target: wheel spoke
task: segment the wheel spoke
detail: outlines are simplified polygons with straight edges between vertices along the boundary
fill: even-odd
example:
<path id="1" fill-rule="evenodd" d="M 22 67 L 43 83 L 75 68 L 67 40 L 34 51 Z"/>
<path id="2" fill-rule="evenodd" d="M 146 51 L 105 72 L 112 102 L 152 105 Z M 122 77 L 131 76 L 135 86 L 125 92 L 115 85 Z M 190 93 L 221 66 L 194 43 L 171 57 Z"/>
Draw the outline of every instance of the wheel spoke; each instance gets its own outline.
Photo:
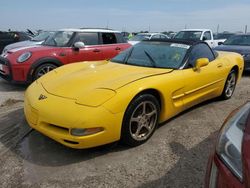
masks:
<path id="1" fill-rule="evenodd" d="M 131 122 L 135 122 L 139 123 L 140 122 L 140 118 L 138 117 L 132 117 L 131 120 Z"/>
<path id="2" fill-rule="evenodd" d="M 136 132 L 133 134 L 137 137 L 140 137 L 140 132 L 142 128 L 142 126 L 138 125 Z"/>
<path id="3" fill-rule="evenodd" d="M 142 103 L 143 107 L 143 114 L 146 114 L 146 104 L 148 103 L 144 102 Z"/>
<path id="4" fill-rule="evenodd" d="M 149 131 L 147 132 L 151 132 L 151 128 L 152 129 L 150 125 L 150 121 L 149 123 L 144 125 L 143 127 L 144 127 Z"/>
<path id="5" fill-rule="evenodd" d="M 156 112 L 158 111 L 154 110 L 152 112 L 145 114 L 148 115 L 146 116 L 150 118 L 154 115 L 158 113 Z"/>

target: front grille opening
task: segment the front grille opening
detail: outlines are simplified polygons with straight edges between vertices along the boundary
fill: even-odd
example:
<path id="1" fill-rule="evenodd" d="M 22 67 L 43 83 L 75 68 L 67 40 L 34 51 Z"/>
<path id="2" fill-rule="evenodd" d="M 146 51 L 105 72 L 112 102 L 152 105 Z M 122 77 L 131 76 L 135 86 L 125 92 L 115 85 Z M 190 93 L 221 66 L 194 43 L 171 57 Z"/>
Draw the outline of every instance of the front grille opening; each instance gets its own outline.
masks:
<path id="1" fill-rule="evenodd" d="M 77 142 L 68 140 L 64 140 L 64 142 L 71 144 L 75 144 L 73 145 L 80 144 Z"/>

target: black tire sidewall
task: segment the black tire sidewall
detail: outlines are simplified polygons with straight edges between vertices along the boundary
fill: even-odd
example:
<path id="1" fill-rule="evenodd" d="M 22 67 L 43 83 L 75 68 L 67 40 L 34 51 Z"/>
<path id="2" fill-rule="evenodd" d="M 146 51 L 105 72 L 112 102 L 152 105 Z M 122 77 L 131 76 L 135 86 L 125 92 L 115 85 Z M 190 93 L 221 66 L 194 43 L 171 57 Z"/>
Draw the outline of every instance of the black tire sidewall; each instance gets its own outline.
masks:
<path id="1" fill-rule="evenodd" d="M 142 144 L 146 142 L 153 134 L 157 126 L 159 119 L 160 109 L 160 105 L 156 97 L 150 94 L 141 94 L 133 99 L 128 106 L 124 115 L 121 132 L 121 142 L 126 145 L 134 147 Z M 153 102 L 157 109 L 157 115 L 156 124 L 154 128 L 154 129 L 148 137 L 147 139 L 140 141 L 135 140 L 131 135 L 130 132 L 130 120 L 133 113 L 136 107 L 144 101 L 148 101 Z"/>

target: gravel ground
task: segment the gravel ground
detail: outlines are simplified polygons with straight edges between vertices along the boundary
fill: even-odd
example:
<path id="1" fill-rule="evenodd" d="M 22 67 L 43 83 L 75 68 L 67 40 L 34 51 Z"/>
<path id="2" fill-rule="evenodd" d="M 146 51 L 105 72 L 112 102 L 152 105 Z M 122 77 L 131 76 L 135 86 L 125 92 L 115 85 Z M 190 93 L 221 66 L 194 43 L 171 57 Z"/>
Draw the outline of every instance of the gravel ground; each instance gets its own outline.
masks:
<path id="1" fill-rule="evenodd" d="M 23 94 L 26 87 L 20 86 L 14 86 L 0 80 L 0 183 L 1 187 L 84 187 L 169 187 L 174 188 L 187 187 L 194 188 L 203 186 L 207 160 L 219 129 L 225 118 L 232 110 L 250 99 L 250 77 L 245 75 L 238 85 L 232 99 L 225 101 L 212 100 L 195 107 L 189 110 L 161 125 L 150 140 L 146 143 L 138 147 L 132 148 L 127 148 L 118 144 L 112 144 L 92 149 L 84 150 L 75 150 L 67 148 L 57 143 L 35 131 L 31 130 L 28 126 L 25 120 L 22 107 L 23 103 Z"/>

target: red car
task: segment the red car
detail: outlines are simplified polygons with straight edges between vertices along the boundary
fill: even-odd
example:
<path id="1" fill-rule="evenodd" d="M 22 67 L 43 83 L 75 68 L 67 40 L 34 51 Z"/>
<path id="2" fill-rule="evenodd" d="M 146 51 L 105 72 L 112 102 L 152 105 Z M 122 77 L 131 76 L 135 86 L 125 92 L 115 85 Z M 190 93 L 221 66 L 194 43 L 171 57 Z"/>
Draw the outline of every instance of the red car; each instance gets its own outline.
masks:
<path id="1" fill-rule="evenodd" d="M 120 52 L 130 47 L 131 45 L 125 42 L 121 32 L 104 29 L 65 29 L 57 32 L 46 40 L 42 45 L 40 45 L 29 47 L 18 48 L 10 50 L 0 56 L 0 76 L 8 81 L 16 83 L 29 83 L 59 66 L 71 63 L 83 61 L 93 61 L 109 59 L 115 56 Z"/>
<path id="2" fill-rule="evenodd" d="M 250 188 L 250 101 L 244 105 L 231 113 L 232 114 L 228 117 L 220 131 L 220 133 L 217 144 L 214 151 L 210 157 L 208 164 L 205 183 L 206 188 Z"/>

